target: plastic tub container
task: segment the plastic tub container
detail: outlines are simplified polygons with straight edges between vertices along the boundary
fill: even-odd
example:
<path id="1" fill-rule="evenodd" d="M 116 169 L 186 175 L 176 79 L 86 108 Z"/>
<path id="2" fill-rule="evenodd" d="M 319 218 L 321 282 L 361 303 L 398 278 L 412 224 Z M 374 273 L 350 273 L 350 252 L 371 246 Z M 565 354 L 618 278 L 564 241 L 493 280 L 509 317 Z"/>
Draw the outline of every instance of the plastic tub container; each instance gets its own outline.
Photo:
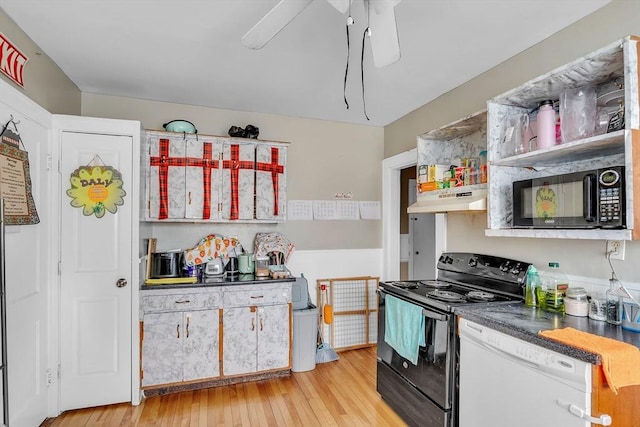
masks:
<path id="1" fill-rule="evenodd" d="M 564 300 L 565 308 L 565 314 L 574 316 L 583 317 L 588 316 L 589 312 L 589 303 L 587 293 L 584 288 L 577 287 L 575 288 L 569 288 L 566 295 Z"/>

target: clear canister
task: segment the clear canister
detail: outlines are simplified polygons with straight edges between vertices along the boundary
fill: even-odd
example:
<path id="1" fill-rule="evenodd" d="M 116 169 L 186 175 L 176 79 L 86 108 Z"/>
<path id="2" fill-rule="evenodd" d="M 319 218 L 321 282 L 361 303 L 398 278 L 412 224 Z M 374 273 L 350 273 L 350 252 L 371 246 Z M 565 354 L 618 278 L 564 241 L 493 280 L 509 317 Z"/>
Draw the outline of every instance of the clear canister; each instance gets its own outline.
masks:
<path id="1" fill-rule="evenodd" d="M 269 268 L 270 262 L 270 258 L 267 256 L 255 256 L 255 275 L 258 277 L 268 277 L 270 273 Z"/>

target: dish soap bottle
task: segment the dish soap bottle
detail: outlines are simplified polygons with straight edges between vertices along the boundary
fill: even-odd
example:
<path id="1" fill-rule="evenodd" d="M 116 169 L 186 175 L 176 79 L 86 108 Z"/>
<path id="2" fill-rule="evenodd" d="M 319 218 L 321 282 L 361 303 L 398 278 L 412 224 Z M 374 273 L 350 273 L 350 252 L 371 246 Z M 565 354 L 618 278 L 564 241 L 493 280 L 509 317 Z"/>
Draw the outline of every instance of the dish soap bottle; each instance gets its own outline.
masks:
<path id="1" fill-rule="evenodd" d="M 612 273 L 612 277 L 609 281 L 609 288 L 606 292 L 606 319 L 608 323 L 615 325 L 620 325 L 622 322 L 622 310 L 623 298 L 619 291 L 621 286 L 619 282 Z"/>
<path id="2" fill-rule="evenodd" d="M 543 308 L 547 311 L 562 313 L 565 311 L 564 303 L 564 299 L 568 286 L 568 278 L 559 270 L 559 263 L 555 262 L 550 262 L 549 264 L 550 270 L 544 275 L 545 279 L 545 296 Z"/>
<path id="3" fill-rule="evenodd" d="M 527 271 L 526 277 L 525 298 L 525 305 L 529 307 L 535 307 L 539 306 L 539 302 L 538 293 L 540 289 L 540 279 L 537 271 L 534 265 L 530 265 Z"/>

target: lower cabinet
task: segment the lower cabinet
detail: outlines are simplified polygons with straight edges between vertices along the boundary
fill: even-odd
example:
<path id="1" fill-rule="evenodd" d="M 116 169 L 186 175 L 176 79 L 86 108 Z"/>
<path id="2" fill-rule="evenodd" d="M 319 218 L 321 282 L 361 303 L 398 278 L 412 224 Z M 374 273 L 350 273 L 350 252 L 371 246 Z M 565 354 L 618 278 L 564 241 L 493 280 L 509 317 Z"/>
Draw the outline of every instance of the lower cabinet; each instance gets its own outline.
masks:
<path id="1" fill-rule="evenodd" d="M 223 309 L 223 375 L 235 375 L 277 369 L 289 368 L 290 340 L 290 329 L 289 324 L 290 308 L 289 304 L 278 304 L 269 306 L 251 306 L 228 308 Z"/>
<path id="2" fill-rule="evenodd" d="M 602 368 L 599 366 L 594 365 L 592 371 L 592 413 L 596 416 L 603 414 L 609 414 L 612 420 L 611 427 L 621 427 L 640 426 L 640 385 L 631 386 L 623 387 L 618 390 L 618 394 L 615 394 L 607 384 Z"/>
<path id="3" fill-rule="evenodd" d="M 219 376 L 219 312 L 217 309 L 182 312 L 166 312 L 145 314 L 143 318 L 142 365 L 142 386 L 149 386 L 195 380 Z"/>
<path id="4" fill-rule="evenodd" d="M 273 281 L 259 284 L 166 289 L 158 288 L 142 290 L 140 300 L 142 326 L 141 349 L 141 386 L 151 390 L 159 386 L 178 386 L 184 383 L 190 383 L 190 387 L 197 387 L 199 383 L 211 385 L 216 382 L 229 383 L 225 377 L 248 375 L 263 372 L 288 370 L 291 365 L 292 316 L 291 305 L 291 282 Z"/>

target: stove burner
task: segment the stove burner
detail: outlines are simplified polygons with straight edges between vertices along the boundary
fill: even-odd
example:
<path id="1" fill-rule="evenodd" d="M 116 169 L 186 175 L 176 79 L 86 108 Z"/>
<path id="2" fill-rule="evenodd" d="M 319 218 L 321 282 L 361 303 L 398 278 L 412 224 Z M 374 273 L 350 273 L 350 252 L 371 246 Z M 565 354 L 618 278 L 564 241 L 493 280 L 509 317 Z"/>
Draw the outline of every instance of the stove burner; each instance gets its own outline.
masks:
<path id="1" fill-rule="evenodd" d="M 493 294 L 488 292 L 480 291 L 471 291 L 467 293 L 467 298 L 474 301 L 480 301 L 484 302 L 488 301 L 492 301 L 496 299 L 496 295 Z"/>
<path id="2" fill-rule="evenodd" d="M 464 301 L 464 296 L 458 293 L 449 291 L 438 290 L 434 290 L 427 293 L 427 296 L 440 300 L 445 301 L 451 302 L 458 301 Z"/>
<path id="3" fill-rule="evenodd" d="M 391 284 L 397 287 L 404 289 L 414 289 L 418 288 L 418 284 L 410 282 L 400 281 L 394 281 L 396 282 L 391 282 Z"/>
<path id="4" fill-rule="evenodd" d="M 451 286 L 452 285 L 446 282 L 435 280 L 428 280 L 426 281 L 421 281 L 422 284 L 430 287 L 437 288 L 447 288 Z"/>

